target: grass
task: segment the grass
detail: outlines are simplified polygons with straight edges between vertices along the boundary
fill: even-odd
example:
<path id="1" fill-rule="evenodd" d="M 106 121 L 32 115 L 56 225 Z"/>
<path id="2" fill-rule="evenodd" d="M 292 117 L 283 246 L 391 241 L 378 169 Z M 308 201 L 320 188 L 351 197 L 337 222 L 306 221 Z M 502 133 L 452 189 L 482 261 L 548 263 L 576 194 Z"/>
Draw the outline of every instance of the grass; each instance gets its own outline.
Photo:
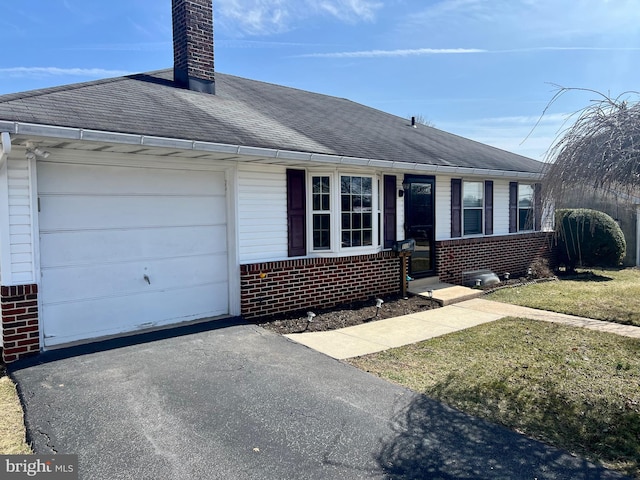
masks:
<path id="1" fill-rule="evenodd" d="M 5 455 L 30 454 L 33 450 L 26 444 L 25 437 L 25 431 L 22 408 L 17 393 L 15 385 L 6 374 L 3 365 L 0 364 L 0 454 Z"/>
<path id="2" fill-rule="evenodd" d="M 508 318 L 420 343 L 350 360 L 355 366 L 444 402 L 470 414 L 484 418 L 640 478 L 640 340 L 562 325 L 517 318 Z"/>
<path id="3" fill-rule="evenodd" d="M 506 288 L 490 294 L 485 298 L 492 300 L 562 313 L 575 315 L 619 323 L 640 326 L 640 269 L 636 268 L 592 270 L 593 275 L 583 273 L 575 279 L 565 279 L 558 282 L 551 282 L 512 288 Z"/>

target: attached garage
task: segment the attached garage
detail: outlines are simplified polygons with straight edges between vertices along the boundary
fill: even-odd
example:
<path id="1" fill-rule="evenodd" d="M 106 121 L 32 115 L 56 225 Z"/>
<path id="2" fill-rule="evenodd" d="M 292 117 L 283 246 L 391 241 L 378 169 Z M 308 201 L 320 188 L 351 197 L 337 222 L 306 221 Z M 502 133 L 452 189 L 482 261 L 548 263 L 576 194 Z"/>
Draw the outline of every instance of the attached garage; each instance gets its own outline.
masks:
<path id="1" fill-rule="evenodd" d="M 58 161 L 38 161 L 37 168 L 41 279 L 40 286 L 40 316 L 44 347 L 51 347 L 67 343 L 229 314 L 229 281 L 225 173 L 221 171 L 190 170 L 178 165 L 145 166 L 63 163 Z"/>

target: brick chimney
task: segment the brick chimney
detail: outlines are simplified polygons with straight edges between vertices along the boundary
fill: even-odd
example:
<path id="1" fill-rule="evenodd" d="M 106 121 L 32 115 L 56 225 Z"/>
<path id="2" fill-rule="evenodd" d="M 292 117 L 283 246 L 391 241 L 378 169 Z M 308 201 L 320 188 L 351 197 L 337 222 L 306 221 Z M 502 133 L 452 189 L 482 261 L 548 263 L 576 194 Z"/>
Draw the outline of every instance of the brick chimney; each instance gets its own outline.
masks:
<path id="1" fill-rule="evenodd" d="M 215 94 L 214 63 L 213 18 L 212 0 L 172 0 L 173 33 L 174 53 L 174 79 L 176 83 L 184 88 L 200 92 Z"/>

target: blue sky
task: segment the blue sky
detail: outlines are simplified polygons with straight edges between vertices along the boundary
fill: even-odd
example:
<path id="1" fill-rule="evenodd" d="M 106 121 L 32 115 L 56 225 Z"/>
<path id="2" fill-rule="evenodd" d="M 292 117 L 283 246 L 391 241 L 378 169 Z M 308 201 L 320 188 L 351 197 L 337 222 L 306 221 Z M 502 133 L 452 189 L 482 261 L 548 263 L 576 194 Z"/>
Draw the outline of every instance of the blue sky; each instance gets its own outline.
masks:
<path id="1" fill-rule="evenodd" d="M 555 103 L 535 129 L 529 134 L 555 91 L 554 85 L 587 88 L 613 95 L 636 89 L 640 62 L 640 0 L 455 0 L 433 1 L 399 0 L 214 0 L 216 69 L 222 72 L 346 98 L 404 117 L 418 114 L 444 130 L 541 160 L 569 115 L 596 98 L 592 93 L 570 92 Z M 171 0 L 0 0 L 0 94 L 172 67 Z"/>

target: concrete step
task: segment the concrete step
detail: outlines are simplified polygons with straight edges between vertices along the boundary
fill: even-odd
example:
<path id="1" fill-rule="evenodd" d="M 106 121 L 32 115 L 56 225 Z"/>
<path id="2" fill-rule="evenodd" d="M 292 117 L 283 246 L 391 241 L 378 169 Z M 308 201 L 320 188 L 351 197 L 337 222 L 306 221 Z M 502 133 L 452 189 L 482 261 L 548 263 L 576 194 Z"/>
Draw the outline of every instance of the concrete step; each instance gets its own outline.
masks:
<path id="1" fill-rule="evenodd" d="M 421 279 L 409 282 L 408 292 L 413 294 L 422 296 L 427 298 L 431 298 L 443 306 L 449 305 L 478 297 L 482 295 L 483 291 L 462 286 L 439 282 L 423 282 L 427 279 Z M 431 297 L 429 293 L 431 291 Z"/>

